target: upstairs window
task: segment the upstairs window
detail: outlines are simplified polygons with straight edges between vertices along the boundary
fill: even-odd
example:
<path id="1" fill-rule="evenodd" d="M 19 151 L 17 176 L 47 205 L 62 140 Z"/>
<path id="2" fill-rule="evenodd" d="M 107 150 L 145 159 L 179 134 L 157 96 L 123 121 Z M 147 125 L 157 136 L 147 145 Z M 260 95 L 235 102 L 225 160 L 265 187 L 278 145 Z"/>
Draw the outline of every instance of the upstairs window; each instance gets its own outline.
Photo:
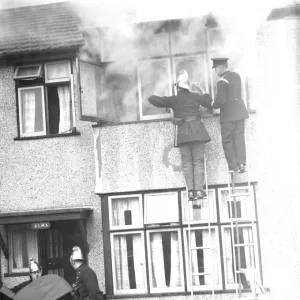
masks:
<path id="1" fill-rule="evenodd" d="M 49 62 L 33 65 L 27 65 L 17 66 L 14 78 L 16 82 L 17 88 L 19 120 L 19 131 L 20 137 L 27 137 L 48 135 L 55 134 L 71 133 L 74 129 L 74 112 L 73 79 L 71 71 L 71 65 L 69 60 Z"/>

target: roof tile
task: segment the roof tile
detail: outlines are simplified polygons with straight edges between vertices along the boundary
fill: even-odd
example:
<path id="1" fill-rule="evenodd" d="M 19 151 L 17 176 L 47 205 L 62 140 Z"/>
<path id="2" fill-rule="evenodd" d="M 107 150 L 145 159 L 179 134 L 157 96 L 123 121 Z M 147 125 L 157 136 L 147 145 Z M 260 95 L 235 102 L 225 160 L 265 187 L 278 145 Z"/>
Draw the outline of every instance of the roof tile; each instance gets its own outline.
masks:
<path id="1" fill-rule="evenodd" d="M 79 27 L 80 25 L 80 20 L 75 11 L 69 2 L 62 2 L 42 5 L 21 7 L 12 9 L 0 10 L 0 57 L 2 56 L 47 50 L 55 50 L 79 47 L 84 44 L 84 39 Z"/>

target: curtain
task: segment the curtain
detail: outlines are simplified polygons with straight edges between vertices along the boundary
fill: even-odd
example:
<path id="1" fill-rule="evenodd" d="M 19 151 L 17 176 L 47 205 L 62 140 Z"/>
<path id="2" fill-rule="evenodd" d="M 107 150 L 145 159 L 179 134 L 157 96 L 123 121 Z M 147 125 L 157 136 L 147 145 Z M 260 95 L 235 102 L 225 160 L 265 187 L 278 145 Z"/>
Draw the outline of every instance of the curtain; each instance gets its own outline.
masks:
<path id="1" fill-rule="evenodd" d="M 139 198 L 121 198 L 115 199 L 117 198 L 113 199 L 112 200 L 112 222 L 113 226 L 117 226 L 132 225 L 139 226 L 141 222 L 140 219 L 141 214 L 140 209 L 140 205 Z M 129 222 L 130 224 L 127 223 Z"/>
<path id="2" fill-rule="evenodd" d="M 125 235 L 118 235 L 114 236 L 114 246 L 115 264 L 116 284 L 117 290 L 131 289 L 135 288 L 137 289 L 141 289 L 145 287 L 145 273 L 144 264 L 144 250 L 141 237 L 141 234 L 127 234 Z M 132 253 L 128 251 L 128 244 L 132 242 L 133 246 Z M 133 258 L 133 262 L 129 259 Z"/>
<path id="3" fill-rule="evenodd" d="M 231 237 L 231 230 L 230 228 L 226 229 L 228 228 L 224 229 L 224 245 L 223 245 L 225 249 L 225 260 L 227 275 L 227 282 L 228 284 L 232 284 L 235 282 L 234 277 L 234 262 Z"/>
<path id="4" fill-rule="evenodd" d="M 23 106 L 23 121 L 22 119 L 23 127 L 23 132 L 26 133 L 31 133 L 35 132 L 35 128 L 36 108 L 36 102 L 35 91 L 25 90 L 23 92 L 24 97 L 22 102 Z"/>
<path id="5" fill-rule="evenodd" d="M 22 232 L 13 232 L 12 238 L 13 248 L 13 254 L 14 268 L 20 269 L 18 268 L 23 268 L 23 264 L 22 249 Z"/>
<path id="6" fill-rule="evenodd" d="M 182 280 L 181 276 L 182 272 L 181 268 L 179 247 L 178 232 L 155 232 L 150 234 L 150 248 L 151 264 L 153 288 L 182 287 Z"/>
<path id="7" fill-rule="evenodd" d="M 35 260 L 39 259 L 38 258 L 37 232 L 32 230 L 25 230 L 27 231 L 21 230 L 23 231 L 13 231 L 12 234 L 13 256 L 13 268 L 16 269 L 22 269 L 27 267 L 28 265 L 29 258 L 33 258 Z"/>
<path id="8" fill-rule="evenodd" d="M 26 236 L 27 248 L 28 258 L 33 258 L 34 260 L 38 260 L 38 255 L 37 257 L 38 252 L 37 237 L 37 232 L 35 231 L 26 231 Z"/>
<path id="9" fill-rule="evenodd" d="M 60 113 L 59 128 L 59 133 L 62 133 L 71 130 L 72 126 L 72 112 L 71 114 L 72 108 L 71 104 L 70 91 L 70 87 L 68 86 L 58 86 L 57 88 L 59 100 Z"/>
<path id="10" fill-rule="evenodd" d="M 245 246 L 244 249 L 245 252 L 246 268 L 255 268 L 256 266 L 255 261 L 254 246 L 246 246 L 254 243 L 253 238 L 253 229 L 250 227 L 244 227 L 242 230 L 243 237 Z"/>
<path id="11" fill-rule="evenodd" d="M 212 278 L 214 281 L 214 285 L 219 284 L 220 280 L 219 267 L 219 260 L 217 254 L 216 233 L 215 229 L 211 229 L 211 238 L 208 229 L 202 230 L 197 230 L 191 231 L 191 247 L 212 247 L 212 249 L 196 250 L 192 250 L 192 273 L 202 273 L 204 272 L 213 274 L 214 275 L 197 276 L 193 276 L 193 286 L 208 285 L 212 285 Z"/>

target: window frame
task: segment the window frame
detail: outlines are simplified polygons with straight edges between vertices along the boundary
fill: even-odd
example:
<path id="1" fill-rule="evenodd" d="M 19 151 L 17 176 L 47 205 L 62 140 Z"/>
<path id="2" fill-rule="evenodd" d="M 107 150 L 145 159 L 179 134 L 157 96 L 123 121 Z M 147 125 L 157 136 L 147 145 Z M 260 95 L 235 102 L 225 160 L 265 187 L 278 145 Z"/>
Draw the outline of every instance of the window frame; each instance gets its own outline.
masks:
<path id="1" fill-rule="evenodd" d="M 218 258 L 218 262 L 216 262 L 220 265 L 217 265 L 218 269 L 220 284 L 218 285 L 213 284 L 211 285 L 197 286 L 193 285 L 193 290 L 196 291 L 211 291 L 210 287 L 213 286 L 214 290 L 218 290 L 218 291 L 222 290 L 222 278 L 223 278 L 221 268 L 222 262 L 220 258 L 221 250 L 220 240 L 219 238 L 220 234 L 219 233 L 219 229 L 217 225 L 213 225 L 211 226 L 196 226 L 191 228 L 191 230 L 195 230 L 199 229 L 204 230 L 215 230 L 216 234 L 216 241 L 217 243 L 216 254 Z M 187 284 L 187 291 L 189 292 L 191 291 L 190 280 L 189 271 L 188 273 L 190 266 L 188 248 L 188 237 L 187 239 L 188 232 L 188 228 L 184 228 L 183 230 L 184 238 L 183 236 L 184 242 L 184 246 L 185 252 L 184 252 L 186 264 Z M 211 251 L 213 250 L 209 250 L 207 251 Z M 212 274 L 212 278 L 214 278 Z"/>
<path id="2" fill-rule="evenodd" d="M 13 251 L 14 247 L 13 246 L 13 242 L 12 233 L 16 231 L 26 230 L 29 231 L 36 231 L 36 248 L 37 250 L 36 257 L 33 259 L 38 260 L 39 251 L 38 236 L 38 232 L 35 230 L 31 228 L 29 224 L 23 224 L 21 225 L 8 225 L 8 237 L 9 253 L 8 268 L 10 273 L 14 274 L 19 273 L 29 272 L 29 266 L 28 268 L 24 268 L 14 269 L 13 266 Z"/>
<path id="3" fill-rule="evenodd" d="M 254 259 L 258 265 L 259 266 L 258 270 L 259 272 L 261 268 L 259 251 L 258 246 L 259 245 L 258 234 L 257 225 L 252 223 L 248 223 L 244 224 L 240 224 L 241 228 L 248 227 L 252 228 L 252 235 L 254 239 L 253 242 L 253 246 L 254 250 L 253 251 L 254 255 Z M 222 252 L 224 259 L 224 277 L 225 289 L 234 289 L 238 288 L 239 284 L 238 282 L 235 284 L 229 284 L 228 281 L 227 274 L 228 274 L 227 270 L 227 266 L 225 262 L 226 256 L 226 250 L 224 246 L 222 246 L 223 250 Z M 222 245 L 226 245 L 225 244 L 225 229 L 229 229 L 231 234 L 237 229 L 233 228 L 230 224 L 228 224 L 226 225 L 221 226 L 221 231 Z M 234 273 L 236 274 L 233 278 L 238 278 L 237 272 Z M 235 267 L 237 262 L 233 262 Z M 235 259 L 235 255 L 232 255 L 234 258 Z M 232 250 L 232 246 L 230 244 L 231 248 Z M 237 247 L 241 248 L 240 246 Z"/>
<path id="4" fill-rule="evenodd" d="M 136 228 L 110 229 L 110 220 L 106 217 L 111 215 L 109 209 L 109 201 L 104 200 L 110 197 L 128 197 L 125 193 L 117 193 L 105 196 L 102 202 L 103 231 L 104 237 L 104 245 L 105 275 L 108 282 L 113 282 L 115 269 L 112 269 L 112 259 L 113 245 L 111 241 L 113 235 L 118 234 L 129 234 L 135 232 L 142 232 L 144 240 L 144 257 L 146 261 L 145 271 L 146 275 L 146 290 L 143 295 L 147 296 L 158 293 L 166 294 L 187 293 L 191 292 L 189 281 L 188 263 L 189 257 L 187 250 L 187 236 L 188 224 L 184 220 L 184 215 L 183 205 L 185 189 L 181 188 L 176 189 L 147 191 L 138 191 L 129 193 L 128 195 L 141 196 L 143 205 L 141 213 L 144 214 L 144 202 L 147 194 L 154 194 L 177 193 L 178 197 L 179 211 L 179 223 L 159 224 L 148 224 L 142 223 L 142 227 Z M 181 247 L 180 249 L 183 260 L 184 290 L 179 291 L 177 288 L 155 288 L 151 285 L 150 276 L 152 276 L 149 238 L 150 236 L 148 232 L 163 232 L 166 231 L 180 231 Z M 216 211 L 215 213 L 216 219 L 210 220 L 191 222 L 191 229 L 206 229 L 210 228 L 216 231 L 215 249 L 218 261 L 214 270 L 218 270 L 219 283 L 214 285 L 214 290 L 221 293 L 234 292 L 235 288 L 238 284 L 227 284 L 227 275 L 225 255 L 225 247 L 224 230 L 231 227 L 232 222 L 229 220 L 222 220 L 220 217 L 220 191 L 229 188 L 224 184 L 222 185 L 213 185 L 208 187 L 212 194 L 213 199 L 216 206 Z M 260 242 L 256 206 L 255 182 L 249 185 L 253 190 L 255 218 L 252 220 L 242 220 L 243 227 L 256 228 L 249 235 L 251 239 L 254 238 L 255 253 L 251 261 L 255 262 L 255 267 L 262 278 L 262 269 L 260 249 Z M 107 295 L 136 295 L 141 291 L 127 290 L 119 290 L 116 294 L 114 282 L 107 286 Z M 196 293 L 211 293 L 212 284 L 206 285 L 194 286 L 193 289 Z M 248 187 L 247 183 L 238 183 L 236 187 L 244 188 Z M 248 259 L 243 262 L 248 264 Z"/>
<path id="5" fill-rule="evenodd" d="M 148 257 L 149 275 L 149 289 L 150 293 L 160 293 L 179 292 L 183 292 L 185 287 L 184 276 L 183 252 L 181 247 L 182 243 L 182 239 L 181 232 L 180 228 L 168 228 L 160 229 L 162 228 L 159 228 L 155 229 L 151 229 L 146 231 L 147 249 L 147 253 L 149 253 Z M 151 255 L 150 256 L 151 251 L 150 246 L 151 248 L 150 239 L 150 234 L 154 232 L 162 233 L 163 232 L 173 232 L 171 231 L 179 233 L 178 234 L 179 256 L 179 261 L 181 269 L 180 276 L 181 282 L 181 286 L 179 287 L 165 288 L 157 288 L 153 287 L 153 272 L 151 266 L 150 268 L 152 262 Z"/>
<path id="6" fill-rule="evenodd" d="M 142 90 L 141 75 L 140 77 L 141 70 L 140 63 L 149 62 L 156 61 L 154 62 L 161 61 L 166 61 L 167 63 L 168 80 L 168 84 L 169 96 L 173 95 L 172 94 L 172 83 L 171 81 L 173 77 L 172 74 L 172 70 L 170 58 L 169 56 L 165 56 L 167 57 L 157 58 L 150 58 L 141 60 L 137 62 L 137 84 L 139 111 L 139 115 L 140 121 L 147 120 L 153 120 L 169 118 L 172 116 L 172 112 L 167 112 L 167 108 L 165 108 L 166 112 L 161 114 L 148 115 L 144 115 L 143 112 L 143 99 Z"/>
<path id="7" fill-rule="evenodd" d="M 45 72 L 44 79 L 45 84 L 53 83 L 64 82 L 70 82 L 71 80 L 71 75 L 72 77 L 71 70 L 71 64 L 70 60 L 55 60 L 57 61 L 45 62 L 44 64 L 44 68 Z M 62 63 L 67 63 L 68 73 L 69 76 L 60 78 L 61 79 L 48 79 L 47 73 L 49 64 L 50 65 L 54 65 L 59 63 L 57 62 Z"/>
<path id="8" fill-rule="evenodd" d="M 19 124 L 20 136 L 23 137 L 27 137 L 40 136 L 45 135 L 47 131 L 46 126 L 46 119 L 45 100 L 45 90 L 43 85 L 36 85 L 38 86 L 22 87 L 18 87 L 18 103 L 19 111 L 18 109 L 19 120 Z M 23 106 L 21 99 L 21 91 L 24 90 L 36 89 L 37 88 L 41 88 L 42 101 L 43 119 L 43 126 L 44 130 L 39 132 L 28 133 L 24 133 L 23 130 L 22 119 L 23 121 L 22 108 L 22 104 Z"/>
<path id="9" fill-rule="evenodd" d="M 18 131 L 18 138 L 14 139 L 27 139 L 57 136 L 73 135 L 76 134 L 75 97 L 73 66 L 73 58 L 67 58 L 61 59 L 57 58 L 59 59 L 44 60 L 39 63 L 35 64 L 18 64 L 15 69 L 15 74 L 17 74 L 19 68 L 25 68 L 31 66 L 40 66 L 39 71 L 40 72 L 39 76 L 30 76 L 30 79 L 40 79 L 40 82 L 32 82 L 23 77 L 14 77 L 15 81 L 15 85 L 17 97 L 17 109 Z M 69 99 L 71 108 L 70 119 L 71 126 L 69 130 L 65 132 L 50 133 L 49 117 L 48 96 L 48 87 L 54 86 L 54 85 L 58 86 L 62 85 L 66 85 L 69 87 L 70 99 Z M 36 132 L 28 134 L 23 134 L 22 121 L 22 116 L 20 91 L 26 89 L 36 88 L 38 87 L 42 87 L 42 96 L 43 118 L 43 124 L 44 128 L 43 132 Z M 69 75 L 61 79 L 57 79 L 48 81 L 46 79 L 46 72 L 47 68 L 46 65 L 57 64 L 61 62 L 67 62 Z"/>
<path id="10" fill-rule="evenodd" d="M 116 272 L 114 272 L 116 266 L 115 263 L 115 258 L 114 251 L 111 251 L 112 274 L 114 295 L 124 295 L 133 294 L 146 293 L 147 291 L 147 273 L 146 262 L 146 258 L 145 251 L 143 256 L 144 260 L 144 266 L 145 266 L 144 270 L 145 288 L 143 289 L 138 289 L 132 290 L 134 289 L 128 289 L 118 290 L 116 287 L 117 278 L 116 277 Z M 145 244 L 145 240 L 144 231 L 142 230 L 136 230 L 134 231 L 127 231 L 115 232 L 111 233 L 111 249 L 114 249 L 114 236 L 120 235 L 141 234 L 141 238 L 143 246 Z"/>
<path id="11" fill-rule="evenodd" d="M 140 195 L 134 194 L 130 194 L 128 195 L 110 196 L 108 197 L 109 209 L 109 225 L 111 230 L 122 230 L 135 229 L 139 228 L 143 226 L 142 205 L 142 196 Z M 130 198 L 132 197 L 137 197 L 138 199 L 140 211 L 141 212 L 140 219 L 140 226 L 132 225 L 117 226 L 112 224 L 113 219 L 112 216 L 112 203 L 113 199 L 123 199 Z"/>
<path id="12" fill-rule="evenodd" d="M 33 64 L 29 65 L 23 65 L 17 66 L 14 74 L 14 79 L 20 79 L 33 78 L 37 78 L 42 76 L 41 73 L 42 68 L 42 64 Z M 23 68 L 30 67 L 35 67 L 33 66 L 38 66 L 39 68 L 36 74 L 24 76 L 19 76 L 17 75 L 19 70 Z"/>

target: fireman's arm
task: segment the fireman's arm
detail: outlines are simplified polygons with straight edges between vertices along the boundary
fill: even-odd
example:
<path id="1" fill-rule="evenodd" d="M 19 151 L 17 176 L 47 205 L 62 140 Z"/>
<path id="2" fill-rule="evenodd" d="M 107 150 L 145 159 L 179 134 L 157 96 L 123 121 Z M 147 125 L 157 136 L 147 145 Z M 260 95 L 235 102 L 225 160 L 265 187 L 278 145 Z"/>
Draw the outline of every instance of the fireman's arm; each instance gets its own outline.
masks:
<path id="1" fill-rule="evenodd" d="M 205 93 L 204 94 L 200 96 L 200 105 L 206 108 L 211 108 L 212 106 L 212 98 L 209 94 Z"/>
<path id="2" fill-rule="evenodd" d="M 221 108 L 227 101 L 228 93 L 228 89 L 229 83 L 226 79 L 222 78 L 218 81 L 217 86 L 217 95 L 215 100 L 213 104 L 213 108 L 216 109 Z"/>
<path id="3" fill-rule="evenodd" d="M 167 96 L 162 97 L 154 95 L 151 95 L 148 99 L 149 102 L 153 105 L 157 107 L 161 107 L 172 108 L 172 104 L 174 99 L 174 96 L 165 97 Z"/>

